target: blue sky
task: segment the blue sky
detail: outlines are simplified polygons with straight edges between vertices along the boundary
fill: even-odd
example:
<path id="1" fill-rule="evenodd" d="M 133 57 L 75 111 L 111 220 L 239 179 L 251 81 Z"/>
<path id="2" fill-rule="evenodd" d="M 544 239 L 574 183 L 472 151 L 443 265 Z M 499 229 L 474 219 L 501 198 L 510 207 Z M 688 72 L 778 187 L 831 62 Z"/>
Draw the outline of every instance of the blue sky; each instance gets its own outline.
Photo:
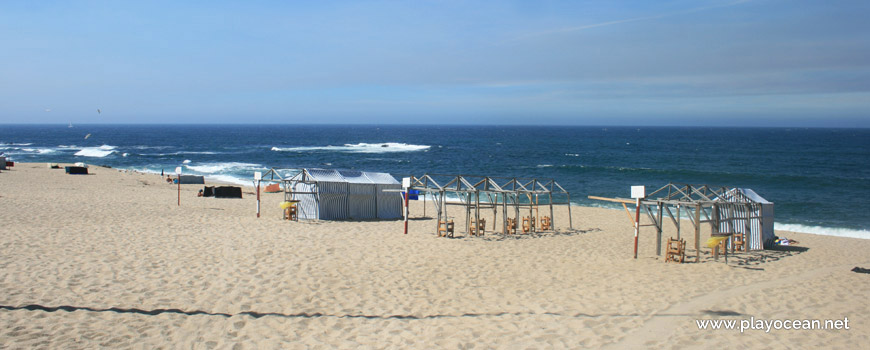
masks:
<path id="1" fill-rule="evenodd" d="M 594 125 L 678 125 L 870 127 L 870 1 L 385 1 L 144 1 L 6 1 L 0 4 L 0 123 L 354 123 Z"/>

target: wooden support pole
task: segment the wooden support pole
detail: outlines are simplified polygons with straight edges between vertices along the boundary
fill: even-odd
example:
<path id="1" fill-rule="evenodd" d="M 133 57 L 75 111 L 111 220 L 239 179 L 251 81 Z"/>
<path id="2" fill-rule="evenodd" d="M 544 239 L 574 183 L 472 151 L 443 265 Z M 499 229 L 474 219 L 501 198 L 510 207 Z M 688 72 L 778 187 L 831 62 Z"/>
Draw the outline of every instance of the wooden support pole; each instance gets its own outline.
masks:
<path id="1" fill-rule="evenodd" d="M 737 225 L 738 216 L 737 215 L 737 204 L 729 204 L 729 208 L 730 208 L 729 212 L 731 213 L 731 219 L 730 223 L 732 235 L 729 238 L 730 250 L 732 254 L 735 252 L 734 235 L 737 231 L 736 229 Z"/>
<path id="2" fill-rule="evenodd" d="M 624 203 L 622 203 L 622 207 L 623 206 L 625 210 L 627 215 L 631 222 L 634 222 L 634 218 L 631 213 L 629 209 L 628 209 L 626 204 Z"/>
<path id="3" fill-rule="evenodd" d="M 551 230 L 556 231 L 555 228 L 555 220 L 553 204 L 553 197 L 552 192 L 550 192 L 548 198 L 549 201 L 550 221 Z"/>
<path id="4" fill-rule="evenodd" d="M 446 223 L 448 221 L 445 203 L 445 193 L 442 189 L 439 194 L 440 198 L 440 202 L 438 203 L 439 207 L 438 213 L 439 217 L 438 225 L 440 225 L 440 222 L 443 221 Z M 436 232 L 438 232 L 437 230 L 436 228 Z"/>
<path id="5" fill-rule="evenodd" d="M 478 190 L 476 190 L 475 193 L 475 223 L 474 221 L 476 235 L 480 236 L 482 235 L 480 221 L 480 194 Z"/>
<path id="6" fill-rule="evenodd" d="M 701 262 L 701 205 L 699 204 L 695 206 L 695 219 L 692 223 L 695 227 L 695 262 Z"/>
<path id="7" fill-rule="evenodd" d="M 502 193 L 502 197 L 503 223 L 503 235 L 506 235 L 509 230 L 508 231 L 507 217 L 508 219 L 507 208 L 507 199 L 506 194 Z"/>
<path id="8" fill-rule="evenodd" d="M 677 232 L 677 240 L 681 240 L 681 212 L 682 210 L 680 205 L 678 203 L 677 208 L 677 220 L 676 218 L 677 224 L 677 228 L 676 226 Z"/>
<path id="9" fill-rule="evenodd" d="M 658 205 L 657 216 L 657 220 L 656 225 L 657 233 L 656 244 L 657 256 L 661 256 L 662 239 L 663 223 L 663 207 L 661 203 Z"/>
<path id="10" fill-rule="evenodd" d="M 533 233 L 537 232 L 537 229 L 534 224 L 535 218 L 534 213 L 533 215 L 534 203 L 532 202 L 532 198 L 530 194 L 527 194 L 530 203 L 529 204 L 530 224 L 531 232 Z"/>
<path id="11" fill-rule="evenodd" d="M 571 205 L 570 198 L 570 194 L 566 194 L 567 198 L 568 213 L 569 223 L 569 229 L 573 230 L 573 220 L 571 212 Z"/>
<path id="12" fill-rule="evenodd" d="M 751 234 L 751 223 L 750 218 L 752 211 L 751 204 L 746 204 L 745 207 L 746 214 L 744 224 L 744 251 L 749 252 L 752 235 Z"/>
<path id="13" fill-rule="evenodd" d="M 711 211 L 712 219 L 710 223 L 711 225 L 711 236 L 716 236 L 719 232 L 719 209 L 718 205 L 714 203 Z M 713 249 L 714 261 L 718 261 L 719 250 L 719 246 L 717 244 Z"/>
<path id="14" fill-rule="evenodd" d="M 465 201 L 466 217 L 465 215 L 466 221 L 466 226 L 465 224 L 466 231 L 466 235 L 469 236 L 471 235 L 470 224 L 471 217 L 470 198 L 470 193 L 465 193 Z"/>

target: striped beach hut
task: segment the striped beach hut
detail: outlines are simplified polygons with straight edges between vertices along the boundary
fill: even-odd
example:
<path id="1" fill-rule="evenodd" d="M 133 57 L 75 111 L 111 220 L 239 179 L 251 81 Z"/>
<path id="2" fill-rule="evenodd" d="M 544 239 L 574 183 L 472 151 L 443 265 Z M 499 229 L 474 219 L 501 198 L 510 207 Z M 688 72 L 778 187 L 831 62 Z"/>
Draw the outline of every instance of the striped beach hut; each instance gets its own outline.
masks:
<path id="1" fill-rule="evenodd" d="M 775 239 L 774 228 L 774 203 L 767 200 L 751 189 L 745 188 L 731 188 L 715 199 L 722 201 L 717 207 L 719 220 L 719 232 L 745 233 L 749 250 L 760 250 L 767 246 L 770 246 Z"/>
<path id="2" fill-rule="evenodd" d="M 402 198 L 398 192 L 385 192 L 386 189 L 394 190 L 401 189 L 401 184 L 389 174 L 384 173 L 347 170 L 341 170 L 306 168 L 296 175 L 285 180 L 286 198 L 298 201 L 298 218 L 303 219 L 336 220 L 349 220 L 397 219 L 402 217 Z"/>

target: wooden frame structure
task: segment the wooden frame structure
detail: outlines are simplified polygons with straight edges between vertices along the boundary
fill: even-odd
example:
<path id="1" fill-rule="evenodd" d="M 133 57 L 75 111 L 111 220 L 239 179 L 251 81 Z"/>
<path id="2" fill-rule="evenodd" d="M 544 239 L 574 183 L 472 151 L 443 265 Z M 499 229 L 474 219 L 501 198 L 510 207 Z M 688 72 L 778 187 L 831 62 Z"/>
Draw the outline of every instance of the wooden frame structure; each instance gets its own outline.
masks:
<path id="1" fill-rule="evenodd" d="M 712 236 L 728 236 L 728 245 L 733 253 L 735 249 L 734 238 L 738 225 L 743 225 L 745 240 L 750 231 L 751 220 L 763 218 L 759 215 L 753 216 L 755 212 L 760 213 L 760 204 L 742 193 L 736 188 L 722 186 L 698 185 L 670 183 L 640 199 L 640 206 L 652 223 L 644 226 L 656 226 L 656 249 L 657 255 L 661 255 L 664 214 L 668 216 L 675 225 L 677 232 L 677 240 L 681 240 L 681 212 L 686 211 L 694 229 L 695 262 L 700 262 L 700 231 L 702 223 L 710 223 Z M 626 206 L 636 202 L 631 199 L 588 196 L 592 199 L 621 203 L 635 225 L 635 220 Z M 742 248 L 748 252 L 750 246 L 743 243 Z M 714 248 L 714 255 L 718 258 L 718 250 Z"/>
<path id="2" fill-rule="evenodd" d="M 431 197 L 435 205 L 437 215 L 436 228 L 437 234 L 442 221 L 446 222 L 448 205 L 460 206 L 465 209 L 466 214 L 465 233 L 472 234 L 471 223 L 482 223 L 480 215 L 482 209 L 491 209 L 495 218 L 492 223 L 492 231 L 497 230 L 497 222 L 501 222 L 501 234 L 507 234 L 513 230 L 508 226 L 509 207 L 513 208 L 514 216 L 513 225 L 520 219 L 520 211 L 528 209 L 529 217 L 534 219 L 539 209 L 539 199 L 544 198 L 545 205 L 549 207 L 549 221 L 551 229 L 555 230 L 555 221 L 553 217 L 553 205 L 568 205 L 569 228 L 573 229 L 570 204 L 570 193 L 552 179 L 520 178 L 456 175 L 425 174 L 419 177 L 411 176 L 411 186 L 407 190 L 415 190 L 424 195 L 424 216 L 426 208 L 426 196 Z M 460 201 L 451 202 L 446 199 L 448 194 L 454 194 Z M 565 196 L 565 202 L 556 201 L 553 196 Z M 499 208 L 502 212 L 502 219 L 498 219 Z M 483 230 L 475 229 L 475 233 L 482 234 Z M 531 232 L 538 232 L 532 227 Z"/>

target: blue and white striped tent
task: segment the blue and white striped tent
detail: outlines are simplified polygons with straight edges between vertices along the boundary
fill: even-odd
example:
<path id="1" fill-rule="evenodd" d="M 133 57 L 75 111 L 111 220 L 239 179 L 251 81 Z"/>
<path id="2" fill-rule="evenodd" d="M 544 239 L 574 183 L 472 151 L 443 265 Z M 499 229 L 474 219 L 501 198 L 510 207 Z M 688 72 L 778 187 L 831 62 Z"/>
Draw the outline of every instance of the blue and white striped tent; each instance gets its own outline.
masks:
<path id="1" fill-rule="evenodd" d="M 720 232 L 749 233 L 745 236 L 749 250 L 761 250 L 770 245 L 775 240 L 774 225 L 774 203 L 767 200 L 751 189 L 745 188 L 733 188 L 714 199 L 726 202 L 718 205 L 720 221 L 719 228 Z M 727 205 L 731 203 L 740 203 L 737 205 Z M 728 220 L 737 218 L 741 220 Z"/>
<path id="2" fill-rule="evenodd" d="M 389 174 L 383 173 L 348 170 L 316 169 L 304 169 L 298 174 L 285 181 L 289 183 L 284 187 L 291 191 L 292 199 L 299 201 L 298 207 L 298 218 L 303 219 L 338 220 L 357 219 L 397 219 L 402 217 L 402 198 L 400 192 L 385 192 L 384 189 L 401 189 L 401 184 Z"/>

